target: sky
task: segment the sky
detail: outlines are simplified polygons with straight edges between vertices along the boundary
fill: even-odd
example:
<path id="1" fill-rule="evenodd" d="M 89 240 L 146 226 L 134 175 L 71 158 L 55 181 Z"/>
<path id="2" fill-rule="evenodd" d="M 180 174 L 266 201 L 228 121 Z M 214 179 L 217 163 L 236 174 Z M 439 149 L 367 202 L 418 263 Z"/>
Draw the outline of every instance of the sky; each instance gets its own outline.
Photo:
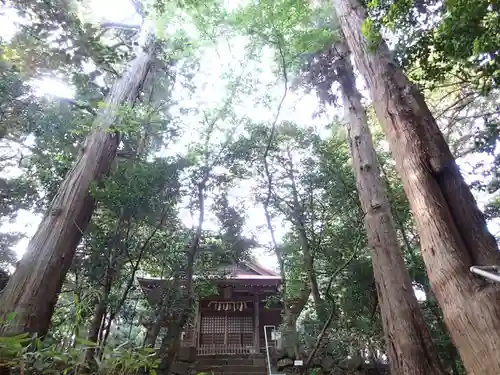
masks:
<path id="1" fill-rule="evenodd" d="M 243 56 L 242 43 L 232 42 L 230 48 L 224 43 L 205 51 L 201 64 L 200 78 L 204 80 L 205 90 L 198 93 L 197 98 L 191 98 L 193 105 L 210 105 L 224 98 L 226 93 L 223 81 L 219 78 L 223 72 L 242 63 L 235 60 L 233 56 Z M 255 236 L 262 243 L 269 243 L 270 240 L 262 207 L 251 204 L 251 186 L 246 184 L 231 191 L 230 198 L 233 202 L 242 200 L 246 201 L 246 212 L 247 220 L 245 234 Z M 135 13 L 133 6 L 126 0 L 91 0 L 91 8 L 87 12 L 95 22 L 106 20 L 116 22 L 125 22 L 140 23 L 140 18 Z M 289 92 L 278 120 L 292 120 L 300 124 L 311 124 L 313 115 L 317 107 L 317 100 L 314 94 L 304 95 L 299 95 Z M 27 211 L 21 211 L 15 221 L 2 226 L 1 231 L 18 231 L 26 233 L 27 237 L 19 242 L 15 249 L 20 258 L 24 252 L 30 238 L 34 233 L 38 225 L 40 218 Z M 72 89 L 57 79 L 50 78 L 32 82 L 39 95 L 51 95 L 59 97 L 72 97 Z M 271 121 L 275 118 L 279 97 L 283 94 L 283 85 L 277 85 L 273 90 L 272 94 L 276 99 L 274 108 L 267 109 L 263 108 L 258 109 L 241 106 L 239 110 L 251 115 L 253 120 Z M 7 39 L 15 32 L 12 14 L 7 11 L 0 15 L 0 35 Z M 275 256 L 263 247 L 253 252 L 260 264 L 272 269 L 276 269 L 277 263 Z M 270 55 L 264 57 L 269 61 L 262 61 L 259 67 L 263 69 L 259 79 L 263 82 L 272 83 L 277 79 L 270 68 L 272 61 Z M 467 180 L 471 180 L 470 172 L 475 161 L 469 159 L 461 162 L 461 167 Z M 288 231 L 288 225 L 276 220 L 275 225 L 276 234 L 279 240 Z M 184 223 L 189 226 L 193 220 L 188 210 L 181 210 L 181 217 Z M 333 117 L 335 113 L 329 113 L 325 118 L 313 120 L 320 123 L 320 127 L 327 124 Z M 209 214 L 204 229 L 215 229 L 214 216 Z M 174 98 L 186 100 L 186 92 L 179 88 L 174 93 Z M 500 225 L 492 224 L 490 228 L 494 234 L 499 230 Z M 478 196 L 480 205 L 484 204 L 488 197 L 484 196 Z M 199 135 L 194 133 L 184 138 L 191 140 Z M 235 2 L 227 2 L 234 6 Z M 195 126 L 187 127 L 195 130 Z"/>

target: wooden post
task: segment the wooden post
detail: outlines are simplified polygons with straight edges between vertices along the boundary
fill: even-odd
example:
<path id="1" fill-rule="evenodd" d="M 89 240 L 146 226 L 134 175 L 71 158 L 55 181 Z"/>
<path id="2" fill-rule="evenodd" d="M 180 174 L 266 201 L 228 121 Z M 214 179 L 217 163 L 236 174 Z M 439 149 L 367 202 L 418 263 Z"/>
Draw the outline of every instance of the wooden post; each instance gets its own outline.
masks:
<path id="1" fill-rule="evenodd" d="M 257 354 L 260 353 L 260 322 L 259 324 L 260 307 L 259 294 L 255 292 L 254 297 L 254 344 L 255 350 Z"/>
<path id="2" fill-rule="evenodd" d="M 201 316 L 200 300 L 198 299 L 196 306 L 195 317 L 194 328 L 193 326 L 194 331 L 194 335 L 195 335 L 193 344 L 197 349 L 199 346 L 200 336 Z"/>

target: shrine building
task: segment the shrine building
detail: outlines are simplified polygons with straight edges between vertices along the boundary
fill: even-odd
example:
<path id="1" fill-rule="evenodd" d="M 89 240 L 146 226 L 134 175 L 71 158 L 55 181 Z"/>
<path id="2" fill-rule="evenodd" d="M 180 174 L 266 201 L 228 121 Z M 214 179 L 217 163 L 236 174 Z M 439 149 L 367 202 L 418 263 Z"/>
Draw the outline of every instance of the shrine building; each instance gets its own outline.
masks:
<path id="1" fill-rule="evenodd" d="M 276 273 L 250 262 L 242 262 L 234 265 L 222 267 L 217 274 L 222 275 L 211 280 L 215 285 L 217 293 L 199 300 L 196 307 L 196 312 L 193 319 L 186 325 L 182 338 L 181 346 L 196 348 L 197 356 L 212 355 L 240 355 L 264 353 L 265 349 L 264 329 L 266 329 L 269 344 L 272 327 L 278 328 L 280 324 L 282 304 L 271 298 L 277 295 L 282 278 Z M 160 289 L 166 284 L 166 280 L 162 280 L 147 278 L 139 278 L 138 281 L 149 302 L 153 306 L 157 305 L 159 296 L 163 295 Z"/>

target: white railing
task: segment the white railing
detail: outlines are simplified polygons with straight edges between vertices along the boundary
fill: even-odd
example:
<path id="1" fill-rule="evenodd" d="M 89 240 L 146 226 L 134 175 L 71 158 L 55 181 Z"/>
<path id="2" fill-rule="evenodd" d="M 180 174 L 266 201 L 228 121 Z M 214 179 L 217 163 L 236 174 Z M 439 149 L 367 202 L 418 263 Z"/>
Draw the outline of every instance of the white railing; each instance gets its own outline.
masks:
<path id="1" fill-rule="evenodd" d="M 471 266 L 470 268 L 470 272 L 474 273 L 474 274 L 482 276 L 490 280 L 500 283 L 500 267 L 498 266 Z"/>
<path id="2" fill-rule="evenodd" d="M 272 368 L 270 350 L 270 344 L 268 336 L 269 328 L 270 330 L 271 335 L 271 340 L 274 344 L 273 347 L 276 348 L 276 342 L 278 337 L 277 337 L 279 333 L 276 329 L 276 326 L 272 325 L 264 325 L 263 329 L 264 331 L 265 344 L 266 354 L 266 359 L 267 365 L 268 375 L 279 375 L 277 374 L 273 374 L 272 372 Z"/>

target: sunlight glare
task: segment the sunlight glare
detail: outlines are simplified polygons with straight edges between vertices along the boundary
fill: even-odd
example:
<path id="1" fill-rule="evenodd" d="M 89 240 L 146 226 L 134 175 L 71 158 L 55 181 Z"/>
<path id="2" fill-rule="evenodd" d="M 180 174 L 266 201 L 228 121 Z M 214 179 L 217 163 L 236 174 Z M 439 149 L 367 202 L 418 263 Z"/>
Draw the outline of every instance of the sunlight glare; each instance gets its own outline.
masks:
<path id="1" fill-rule="evenodd" d="M 17 12 L 13 9 L 5 7 L 2 7 L 0 11 L 0 37 L 5 41 L 10 41 L 13 37 L 17 31 L 17 26 L 21 21 L 17 14 Z"/>
<path id="2" fill-rule="evenodd" d="M 98 0 L 90 0 L 90 7 L 95 18 L 102 21 L 103 20 L 114 22 L 123 22 L 133 24 L 140 24 L 140 16 L 136 13 L 132 3 L 130 0 L 110 0 L 106 1 Z"/>
<path id="3" fill-rule="evenodd" d="M 46 77 L 47 78 L 36 79 L 31 82 L 31 84 L 35 91 L 35 95 L 40 96 L 53 96 L 61 98 L 67 98 L 71 99 L 75 97 L 75 92 L 74 88 L 69 85 L 61 80 L 56 78 L 52 78 Z"/>

